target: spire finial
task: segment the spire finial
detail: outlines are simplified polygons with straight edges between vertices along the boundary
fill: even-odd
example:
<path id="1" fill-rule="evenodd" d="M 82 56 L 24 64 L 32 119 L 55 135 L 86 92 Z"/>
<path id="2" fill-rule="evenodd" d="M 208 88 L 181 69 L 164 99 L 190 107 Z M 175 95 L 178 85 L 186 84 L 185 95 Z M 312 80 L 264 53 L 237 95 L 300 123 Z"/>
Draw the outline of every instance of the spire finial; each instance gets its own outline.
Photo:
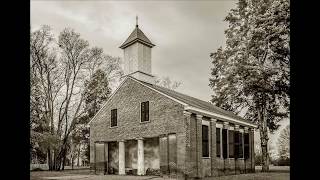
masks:
<path id="1" fill-rule="evenodd" d="M 136 14 L 136 27 L 138 27 L 138 16 Z"/>

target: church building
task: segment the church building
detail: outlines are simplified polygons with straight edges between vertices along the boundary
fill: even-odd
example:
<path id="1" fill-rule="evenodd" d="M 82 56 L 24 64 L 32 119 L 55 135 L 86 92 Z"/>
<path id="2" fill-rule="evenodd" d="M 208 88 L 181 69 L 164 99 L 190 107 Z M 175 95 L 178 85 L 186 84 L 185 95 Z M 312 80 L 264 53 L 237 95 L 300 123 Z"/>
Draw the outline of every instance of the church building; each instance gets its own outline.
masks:
<path id="1" fill-rule="evenodd" d="M 98 174 L 139 175 L 157 175 L 180 179 L 189 179 L 254 172 L 254 131 L 256 127 L 253 123 L 238 116 L 233 113 L 219 108 L 208 102 L 156 85 L 155 78 L 152 74 L 152 49 L 155 45 L 146 37 L 137 24 L 132 33 L 120 47 L 124 53 L 124 77 L 121 83 L 106 102 L 89 123 L 90 127 L 90 169 Z"/>

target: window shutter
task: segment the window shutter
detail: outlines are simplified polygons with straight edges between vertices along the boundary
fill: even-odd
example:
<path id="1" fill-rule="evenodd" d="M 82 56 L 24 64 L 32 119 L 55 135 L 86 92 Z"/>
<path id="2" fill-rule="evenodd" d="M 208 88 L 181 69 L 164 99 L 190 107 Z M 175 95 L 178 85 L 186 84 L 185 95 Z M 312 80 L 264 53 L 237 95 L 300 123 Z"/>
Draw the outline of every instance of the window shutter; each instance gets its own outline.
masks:
<path id="1" fill-rule="evenodd" d="M 239 133 L 239 158 L 243 158 L 243 146 L 244 148 L 243 143 L 243 133 Z"/>
<path id="2" fill-rule="evenodd" d="M 234 134 L 234 157 L 237 159 L 239 156 L 239 131 L 235 131 Z"/>
<path id="3" fill-rule="evenodd" d="M 222 139 L 223 147 L 223 157 L 224 159 L 228 158 L 227 155 L 227 145 L 228 147 L 227 140 L 227 134 L 228 130 L 227 129 L 223 129 L 222 131 L 222 135 L 223 141 Z"/>
<path id="4" fill-rule="evenodd" d="M 209 157 L 209 143 L 208 132 L 209 134 L 208 126 L 204 125 L 202 125 L 202 157 Z"/>
<path id="5" fill-rule="evenodd" d="M 114 126 L 117 126 L 118 125 L 118 121 L 117 116 L 118 118 L 117 113 L 117 109 L 115 109 L 114 112 Z"/>
<path id="6" fill-rule="evenodd" d="M 234 158 L 234 131 L 233 130 L 229 130 L 229 158 Z"/>
<path id="7" fill-rule="evenodd" d="M 141 122 L 144 122 L 145 120 L 145 104 L 143 101 L 141 104 Z"/>
<path id="8" fill-rule="evenodd" d="M 244 135 L 244 155 L 245 159 L 248 159 L 249 157 L 249 135 L 250 134 L 246 133 Z"/>
<path id="9" fill-rule="evenodd" d="M 220 149 L 221 149 L 220 146 L 221 146 L 220 143 L 221 143 L 220 140 L 220 128 L 216 128 L 216 155 L 217 157 L 221 157 L 221 154 Z"/>
<path id="10" fill-rule="evenodd" d="M 117 126 L 117 109 L 112 109 L 111 112 L 111 127 L 116 126 Z"/>
<path id="11" fill-rule="evenodd" d="M 149 121 L 149 101 L 147 101 L 145 105 L 145 121 Z"/>

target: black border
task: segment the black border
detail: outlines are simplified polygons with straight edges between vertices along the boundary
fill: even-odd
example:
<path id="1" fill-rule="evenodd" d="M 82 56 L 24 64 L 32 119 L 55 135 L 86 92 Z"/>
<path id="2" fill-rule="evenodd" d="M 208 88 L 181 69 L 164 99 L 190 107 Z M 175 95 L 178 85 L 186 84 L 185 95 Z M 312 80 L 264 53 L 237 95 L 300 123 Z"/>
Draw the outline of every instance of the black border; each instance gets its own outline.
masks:
<path id="1" fill-rule="evenodd" d="M 317 61 L 319 61 L 318 53 L 319 51 L 319 41 L 315 38 L 319 33 L 318 22 L 319 12 L 318 7 L 315 3 L 290 0 L 290 5 L 290 132 L 290 160 L 291 164 L 290 169 L 290 179 L 316 179 L 317 173 L 319 170 L 318 156 L 319 152 L 318 147 L 319 132 L 320 130 L 318 124 L 320 119 L 318 114 L 319 110 L 319 90 L 318 86 L 319 80 L 319 67 Z"/>
<path id="2" fill-rule="evenodd" d="M 29 112 L 29 99 L 30 95 L 29 80 L 29 59 L 30 29 L 30 1 L 7 1 L 2 5 L 1 18 L 2 22 L 1 23 L 2 38 L 1 47 L 1 72 L 2 74 L 1 79 L 2 101 L 2 109 L 1 118 L 2 126 L 1 130 L 2 134 L 1 150 L 5 152 L 1 152 L 2 177 L 1 179 L 30 179 L 29 142 L 30 136 L 29 121 L 30 117 Z M 4 178 L 8 175 L 9 178 Z"/>

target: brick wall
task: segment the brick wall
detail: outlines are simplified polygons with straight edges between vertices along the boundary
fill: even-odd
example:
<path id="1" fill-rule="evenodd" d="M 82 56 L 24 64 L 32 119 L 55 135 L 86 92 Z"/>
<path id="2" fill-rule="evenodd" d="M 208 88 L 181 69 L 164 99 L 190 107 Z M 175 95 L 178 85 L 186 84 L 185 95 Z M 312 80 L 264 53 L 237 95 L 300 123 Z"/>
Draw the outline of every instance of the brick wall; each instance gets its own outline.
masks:
<path id="1" fill-rule="evenodd" d="M 210 177 L 211 175 L 211 158 L 202 158 L 202 177 Z"/>
<path id="2" fill-rule="evenodd" d="M 172 133 L 176 134 L 177 168 L 177 172 L 178 178 L 185 176 L 192 177 L 217 176 L 231 174 L 235 174 L 234 170 L 235 166 L 234 160 L 230 159 L 224 160 L 216 157 L 215 145 L 215 123 L 211 121 L 209 131 L 211 135 L 209 139 L 210 143 L 210 159 L 202 159 L 202 123 L 200 119 L 197 119 L 195 114 L 183 115 L 183 106 L 172 100 L 130 79 L 127 79 L 113 97 L 92 122 L 90 126 L 90 163 L 94 162 L 94 142 L 99 141 L 109 141 L 128 140 L 142 137 L 146 138 L 151 137 L 159 137 L 159 145 L 160 167 L 162 173 L 166 175 L 169 170 L 168 164 L 169 159 L 168 150 L 168 134 Z M 150 122 L 140 123 L 140 102 L 149 101 L 150 117 Z M 254 158 L 250 156 L 246 161 L 242 160 L 238 160 L 239 168 L 242 173 L 246 167 L 246 172 L 253 172 Z M 118 110 L 118 126 L 110 129 L 110 111 L 115 108 Z M 251 145 L 253 140 L 253 134 L 249 132 Z M 250 146 L 250 153 L 254 152 L 252 146 Z M 203 117 L 204 121 L 210 119 Z"/>
<path id="3" fill-rule="evenodd" d="M 182 105 L 146 87 L 131 79 L 127 79 L 113 96 L 107 104 L 90 124 L 90 163 L 94 163 L 94 142 L 99 141 L 110 141 L 127 140 L 142 137 L 157 137 L 163 134 L 176 133 L 181 133 L 185 132 L 184 126 L 183 109 Z M 140 123 L 140 102 L 149 101 L 149 108 L 150 122 Z M 116 107 L 118 116 L 117 119 L 118 123 L 118 127 L 110 127 L 110 116 L 111 109 L 115 109 Z"/>

